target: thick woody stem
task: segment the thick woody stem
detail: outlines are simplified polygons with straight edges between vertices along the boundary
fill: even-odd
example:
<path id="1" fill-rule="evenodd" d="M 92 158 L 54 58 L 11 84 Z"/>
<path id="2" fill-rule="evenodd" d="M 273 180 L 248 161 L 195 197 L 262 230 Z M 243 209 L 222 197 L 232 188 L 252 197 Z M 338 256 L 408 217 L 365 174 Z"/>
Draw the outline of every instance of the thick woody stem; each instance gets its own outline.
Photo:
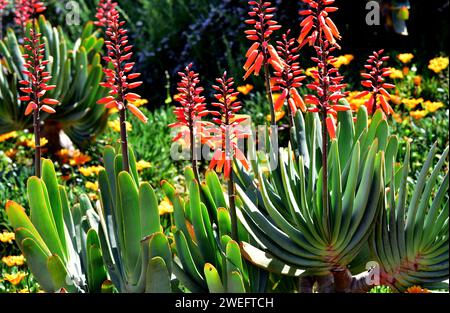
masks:
<path id="1" fill-rule="evenodd" d="M 266 54 L 268 53 L 264 53 L 265 57 L 264 58 L 264 66 L 265 86 L 267 95 L 270 107 L 271 124 L 272 126 L 276 126 L 276 118 L 274 105 L 273 100 L 272 90 L 270 84 L 270 74 L 268 60 Z"/>
<path id="2" fill-rule="evenodd" d="M 365 293 L 369 291 L 372 286 L 367 283 L 367 278 L 371 275 L 370 271 L 359 274 L 353 277 L 351 273 L 347 268 L 336 269 L 331 272 L 334 278 L 334 284 L 336 293 Z"/>

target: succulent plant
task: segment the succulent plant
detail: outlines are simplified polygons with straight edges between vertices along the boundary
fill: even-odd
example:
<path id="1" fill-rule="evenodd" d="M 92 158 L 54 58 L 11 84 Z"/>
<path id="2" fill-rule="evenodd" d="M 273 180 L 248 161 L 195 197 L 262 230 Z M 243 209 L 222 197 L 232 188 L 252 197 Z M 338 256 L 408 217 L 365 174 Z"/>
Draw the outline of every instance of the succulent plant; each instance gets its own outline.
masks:
<path id="1" fill-rule="evenodd" d="M 174 273 L 183 286 L 192 292 L 205 292 L 218 293 L 229 292 L 233 293 L 242 292 L 264 292 L 267 281 L 267 274 L 246 263 L 242 258 L 239 244 L 230 237 L 232 228 L 230 215 L 220 182 L 215 172 L 209 170 L 206 175 L 206 182 L 201 183 L 204 194 L 208 199 L 208 203 L 214 207 L 218 207 L 215 213 L 216 223 L 211 219 L 206 204 L 201 201 L 200 186 L 194 177 L 194 173 L 191 168 L 186 168 L 186 181 L 188 188 L 189 200 L 184 200 L 168 182 L 163 182 L 161 186 L 174 207 L 174 217 L 175 227 L 174 231 L 175 255 L 173 265 Z M 239 238 L 248 238 L 244 229 L 241 226 Z"/>
<path id="2" fill-rule="evenodd" d="M 103 46 L 103 39 L 98 39 L 95 33 L 93 23 L 87 23 L 80 38 L 72 44 L 64 33 L 61 27 L 54 27 L 41 15 L 36 28 L 42 35 L 45 43 L 46 59 L 53 59 L 48 66 L 52 79 L 47 83 L 58 86 L 46 93 L 47 97 L 60 100 L 60 105 L 56 107 L 56 113 L 50 116 L 43 111 L 42 119 L 46 125 L 56 125 L 57 129 L 63 129 L 76 144 L 82 144 L 100 132 L 107 123 L 107 112 L 104 107 L 97 105 L 96 101 L 106 95 L 107 91 L 99 85 L 103 78 L 100 52 Z M 4 61 L 0 75 L 0 133 L 31 128 L 34 120 L 29 116 L 24 115 L 28 102 L 18 100 L 17 91 L 17 82 L 25 79 L 23 72 L 25 62 L 23 49 L 16 35 L 12 29 L 8 29 L 6 36 L 0 43 L 0 53 L 3 57 Z M 30 29 L 31 22 L 27 27 L 27 33 Z"/>
<path id="3" fill-rule="evenodd" d="M 99 221 L 98 215 L 92 207 L 89 198 L 83 194 L 80 198 L 80 203 L 70 209 L 65 189 L 58 184 L 53 164 L 50 160 L 42 160 L 42 178 L 32 177 L 28 179 L 27 187 L 30 210 L 30 217 L 26 216 L 25 209 L 13 201 L 9 201 L 6 206 L 7 214 L 16 234 L 16 240 L 27 261 L 29 267 L 42 288 L 48 292 L 54 292 L 63 289 L 70 292 L 99 292 L 103 289 L 108 289 L 107 274 L 103 263 L 99 239 L 96 231 Z"/>
<path id="4" fill-rule="evenodd" d="M 336 139 L 331 140 L 329 155 L 329 190 L 330 216 L 326 215 L 322 203 L 321 185 L 323 176 L 321 172 L 320 120 L 317 115 L 308 112 L 305 119 L 299 110 L 295 118 L 295 131 L 297 135 L 294 145 L 298 151 L 298 159 L 290 147 L 279 151 L 279 166 L 272 171 L 266 167 L 267 160 L 265 155 L 259 154 L 258 160 L 253 162 L 253 172 L 246 172 L 242 167 L 238 167 L 237 174 L 239 182 L 237 190 L 243 204 L 240 213 L 242 222 L 259 246 L 259 248 L 244 242 L 243 247 L 244 254 L 249 261 L 272 272 L 294 276 L 314 276 L 315 280 L 330 276 L 332 272 L 346 269 L 350 263 L 360 252 L 375 227 L 375 223 L 381 212 L 385 182 L 391 180 L 391 176 L 385 174 L 385 167 L 391 172 L 391 167 L 385 165 L 385 160 L 395 159 L 398 143 L 397 137 L 388 135 L 387 123 L 381 111 L 377 111 L 368 127 L 367 109 L 361 108 L 354 123 L 350 112 L 344 111 L 338 113 L 338 127 Z"/>
<path id="5" fill-rule="evenodd" d="M 100 243 L 103 253 L 104 260 L 113 283 L 119 292 L 171 292 L 172 255 L 167 237 L 163 233 L 160 223 L 157 198 L 153 189 L 148 183 L 139 183 L 134 154 L 130 148 L 129 163 L 130 173 L 122 170 L 122 154 L 116 154 L 114 147 L 106 147 L 103 156 L 105 170 L 99 171 L 99 184 L 101 200 L 101 208 L 99 232 Z"/>
<path id="6" fill-rule="evenodd" d="M 448 146 L 433 169 L 433 160 L 436 156 L 437 148 L 436 143 L 431 149 L 412 190 L 408 190 L 409 158 L 409 145 L 403 165 L 396 173 L 396 179 L 391 181 L 379 220 L 370 240 L 371 251 L 376 261 L 380 264 L 381 284 L 387 285 L 398 291 L 403 291 L 412 286 L 418 285 L 433 289 L 448 288 L 448 283 L 443 285 L 443 281 L 448 280 L 449 272 L 449 199 L 448 195 L 449 183 L 449 175 L 447 170 L 444 177 L 440 176 L 448 155 Z"/>

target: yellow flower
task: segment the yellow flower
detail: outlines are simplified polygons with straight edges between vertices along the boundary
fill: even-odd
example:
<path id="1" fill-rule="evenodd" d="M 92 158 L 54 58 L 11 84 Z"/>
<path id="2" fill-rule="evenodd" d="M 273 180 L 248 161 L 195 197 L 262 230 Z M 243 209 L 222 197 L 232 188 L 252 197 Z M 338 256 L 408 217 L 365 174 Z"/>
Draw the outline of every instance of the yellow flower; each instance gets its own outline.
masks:
<path id="1" fill-rule="evenodd" d="M 173 206 L 169 199 L 166 196 L 161 202 L 158 207 L 160 217 L 161 216 L 167 214 L 169 214 L 173 212 Z"/>
<path id="2" fill-rule="evenodd" d="M 92 166 L 88 167 L 85 167 L 79 168 L 80 173 L 83 175 L 87 177 L 94 175 L 98 175 L 100 171 L 104 169 L 104 167 L 102 166 Z"/>
<path id="3" fill-rule="evenodd" d="M 316 71 L 319 69 L 316 67 L 312 67 L 307 69 L 306 68 L 305 74 L 308 76 L 315 78 L 313 73 L 312 72 L 312 71 Z"/>
<path id="4" fill-rule="evenodd" d="M 339 68 L 343 65 L 349 65 L 352 60 L 353 62 L 354 56 L 350 54 L 345 54 L 347 55 L 343 55 L 336 57 L 335 62 L 332 62 L 332 65 L 337 68 Z"/>
<path id="5" fill-rule="evenodd" d="M 136 106 L 137 107 L 144 106 L 142 105 L 148 104 L 148 100 L 144 99 L 137 99 L 137 100 L 130 102 L 132 104 Z"/>
<path id="6" fill-rule="evenodd" d="M 82 153 L 78 150 L 76 150 L 71 153 L 69 164 L 72 166 L 77 166 L 82 165 L 90 161 L 91 159 L 91 157 Z"/>
<path id="7" fill-rule="evenodd" d="M 27 275 L 27 273 L 21 272 L 17 272 L 19 273 L 9 274 L 4 274 L 4 279 L 14 285 L 18 285 Z"/>
<path id="8" fill-rule="evenodd" d="M 403 63 L 406 64 L 411 62 L 411 61 L 414 57 L 414 55 L 410 53 L 402 53 L 404 54 L 400 54 L 396 57 Z"/>
<path id="9" fill-rule="evenodd" d="M 34 139 L 28 139 L 24 141 L 25 145 L 30 148 L 36 148 Z M 41 137 L 43 138 L 40 138 L 40 146 L 43 147 L 48 143 L 48 141 L 45 137 Z"/>
<path id="10" fill-rule="evenodd" d="M 24 264 L 25 260 L 24 256 L 22 255 L 18 256 L 7 256 L 2 258 L 2 262 L 5 263 L 8 267 L 17 266 L 21 266 Z"/>
<path id="11" fill-rule="evenodd" d="M 442 102 L 436 102 L 426 101 L 423 105 L 426 110 L 431 113 L 435 112 L 439 109 L 445 106 L 444 105 Z"/>
<path id="12" fill-rule="evenodd" d="M 449 66 L 449 58 L 447 57 L 438 57 L 431 60 L 430 60 L 428 68 L 436 73 L 438 73 L 445 69 Z"/>
<path id="13" fill-rule="evenodd" d="M 96 191 L 99 189 L 98 183 L 96 181 L 95 183 L 91 182 L 87 181 L 89 182 L 86 182 L 85 186 L 86 188 L 91 190 Z"/>
<path id="14" fill-rule="evenodd" d="M 414 118 L 415 119 L 420 119 L 426 116 L 429 113 L 425 110 L 415 110 L 417 111 L 412 111 L 410 112 L 410 116 Z"/>
<path id="15" fill-rule="evenodd" d="M 286 114 L 284 110 L 280 110 L 280 111 L 275 112 L 275 118 L 277 122 L 281 120 L 285 115 Z M 271 116 L 270 114 L 266 116 L 267 121 L 271 122 Z"/>
<path id="16" fill-rule="evenodd" d="M 27 288 L 23 288 L 25 289 L 22 289 L 18 292 L 21 293 L 30 293 L 30 290 Z"/>
<path id="17" fill-rule="evenodd" d="M 143 170 L 151 167 L 151 163 L 143 160 L 140 160 L 140 161 L 136 163 L 136 167 L 138 171 L 142 171 Z"/>
<path id="18" fill-rule="evenodd" d="M 403 79 L 404 77 L 403 72 L 400 70 L 394 68 L 390 68 L 390 73 L 389 77 L 392 79 Z"/>
<path id="19" fill-rule="evenodd" d="M 421 286 L 411 286 L 413 287 L 409 287 L 405 292 L 406 293 L 431 293 L 428 289 L 420 287 Z"/>
<path id="20" fill-rule="evenodd" d="M 17 136 L 17 135 L 16 131 L 13 131 L 8 133 L 2 134 L 0 134 L 0 142 L 3 142 L 12 138 L 18 137 Z"/>
<path id="21" fill-rule="evenodd" d="M 253 85 L 249 84 L 247 84 L 243 86 L 239 86 L 237 89 L 240 93 L 244 95 L 248 95 L 254 88 Z"/>
<path id="22" fill-rule="evenodd" d="M 351 93 L 350 91 L 347 97 L 347 100 L 349 103 L 353 111 L 358 111 L 361 106 L 363 105 L 370 99 L 371 95 L 372 94 L 368 94 L 363 97 L 358 98 L 354 98 L 357 97 L 361 92 L 359 91 L 352 91 Z"/>
<path id="23" fill-rule="evenodd" d="M 0 242 L 5 243 L 12 243 L 15 239 L 15 233 L 9 232 L 2 232 L 4 233 L 0 233 Z"/>
<path id="24" fill-rule="evenodd" d="M 112 121 L 110 121 L 108 122 L 108 126 L 113 130 L 116 132 L 120 133 L 120 121 L 116 119 Z M 132 126 L 127 120 L 126 122 L 126 129 L 128 132 L 132 131 Z"/>
<path id="25" fill-rule="evenodd" d="M 407 108 L 411 110 L 411 109 L 415 109 L 416 106 L 424 102 L 423 98 L 416 99 L 412 98 L 414 99 L 403 99 L 402 102 L 405 106 Z"/>
<path id="26" fill-rule="evenodd" d="M 393 116 L 393 118 L 397 123 L 401 123 L 403 120 L 401 114 L 397 113 L 393 113 L 392 118 Z"/>

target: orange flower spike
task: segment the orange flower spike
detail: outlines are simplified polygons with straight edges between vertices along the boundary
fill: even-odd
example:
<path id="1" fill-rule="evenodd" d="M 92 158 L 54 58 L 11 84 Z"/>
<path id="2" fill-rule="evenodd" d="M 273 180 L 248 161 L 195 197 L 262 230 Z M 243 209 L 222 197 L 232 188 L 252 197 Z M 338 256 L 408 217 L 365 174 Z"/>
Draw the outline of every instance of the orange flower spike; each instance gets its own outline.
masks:
<path id="1" fill-rule="evenodd" d="M 130 103 L 128 103 L 127 107 L 130 111 L 133 114 L 140 120 L 145 124 L 147 123 L 148 119 L 142 112 L 141 110 L 134 105 Z"/>
<path id="2" fill-rule="evenodd" d="M 24 28 L 28 22 L 38 17 L 38 14 L 44 12 L 46 9 L 44 2 L 39 0 L 15 0 L 15 9 L 14 11 L 15 15 L 14 20 L 16 24 Z"/>
<path id="3" fill-rule="evenodd" d="M 315 45 L 319 36 L 319 32 L 324 35 L 331 45 L 336 44 L 336 40 L 341 39 L 341 36 L 338 29 L 328 14 L 339 10 L 335 7 L 328 7 L 335 1 L 319 0 L 303 0 L 303 2 L 308 4 L 310 8 L 306 10 L 300 11 L 300 15 L 305 17 L 300 24 L 302 28 L 298 41 L 302 48 L 307 42 L 311 45 Z"/>
<path id="4" fill-rule="evenodd" d="M 248 78 L 251 74 L 258 76 L 263 65 L 270 64 L 274 67 L 279 68 L 281 64 L 280 60 L 274 47 L 269 44 L 270 38 L 274 31 L 279 30 L 281 27 L 273 18 L 274 7 L 271 7 L 271 3 L 267 1 L 257 0 L 247 2 L 251 8 L 249 12 L 250 19 L 246 20 L 245 23 L 253 27 L 245 31 L 247 38 L 252 41 L 255 41 L 249 49 L 246 54 L 247 59 L 243 67 L 246 72 L 244 76 L 244 80 Z"/>
<path id="5" fill-rule="evenodd" d="M 331 116 L 329 116 L 326 120 L 326 124 L 327 128 L 330 138 L 331 139 L 336 139 L 336 127 L 334 118 Z"/>
<path id="6" fill-rule="evenodd" d="M 391 89 L 395 88 L 395 84 L 386 83 L 385 80 L 389 76 L 390 70 L 389 68 L 384 68 L 382 64 L 390 58 L 387 56 L 382 56 L 384 49 L 377 52 L 373 52 L 369 57 L 365 66 L 368 72 L 366 73 L 362 73 L 363 80 L 361 84 L 368 89 L 360 94 L 362 97 L 370 94 L 372 95 L 366 105 L 370 114 L 374 114 L 380 105 L 384 113 L 388 115 L 394 113 L 392 107 L 388 103 L 388 99 L 392 98 L 390 94 L 386 89 Z M 379 99 L 379 101 L 375 101 L 375 99 Z"/>

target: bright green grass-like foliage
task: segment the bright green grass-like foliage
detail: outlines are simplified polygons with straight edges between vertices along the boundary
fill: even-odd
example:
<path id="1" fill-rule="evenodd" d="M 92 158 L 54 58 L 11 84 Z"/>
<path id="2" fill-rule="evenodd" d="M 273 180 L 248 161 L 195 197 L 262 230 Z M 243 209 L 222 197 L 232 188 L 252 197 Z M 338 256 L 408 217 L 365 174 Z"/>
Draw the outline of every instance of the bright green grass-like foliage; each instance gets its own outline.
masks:
<path id="1" fill-rule="evenodd" d="M 100 216 L 99 236 L 104 258 L 110 277 L 117 291 L 138 293 L 145 292 L 171 292 L 172 255 L 167 238 L 164 234 L 160 223 L 157 198 L 153 189 L 148 183 L 140 183 L 136 168 L 136 163 L 133 151 L 130 148 L 130 173 L 122 170 L 122 155 L 117 154 L 113 147 L 106 147 L 103 156 L 105 169 L 99 173 L 99 184 L 102 210 Z"/>
<path id="2" fill-rule="evenodd" d="M 241 255 L 239 244 L 230 237 L 231 231 L 231 221 L 227 203 L 217 174 L 211 170 L 206 173 L 206 181 L 201 183 L 201 188 L 194 178 L 194 174 L 191 168 L 187 168 L 185 172 L 189 198 L 184 199 L 177 193 L 174 187 L 167 182 L 163 182 L 163 190 L 174 206 L 174 220 L 175 224 L 174 237 L 175 244 L 174 273 L 184 288 L 192 292 L 209 292 L 213 293 L 234 292 L 264 292 L 267 280 L 266 274 L 244 261 Z M 240 238 L 249 238 L 245 231 L 242 227 L 239 234 Z M 210 215 L 210 209 L 214 210 L 214 215 Z M 205 203 L 200 199 L 205 198 Z"/>
<path id="3" fill-rule="evenodd" d="M 16 234 L 16 241 L 25 257 L 31 271 L 43 290 L 50 292 L 58 291 L 62 289 L 71 292 L 100 292 L 107 277 L 101 253 L 99 240 L 96 230 L 98 226 L 99 219 L 87 196 L 81 196 L 79 204 L 70 209 L 65 189 L 58 184 L 52 161 L 43 160 L 42 167 L 42 179 L 35 177 L 29 177 L 27 187 L 30 210 L 30 216 L 26 216 L 25 209 L 13 201 L 9 201 L 6 206 L 7 214 Z"/>
<path id="4" fill-rule="evenodd" d="M 46 96 L 60 100 L 60 105 L 56 107 L 56 113 L 51 115 L 42 114 L 42 120 L 56 122 L 58 126 L 64 130 L 74 142 L 81 145 L 103 130 L 107 120 L 107 115 L 104 108 L 95 102 L 106 95 L 106 90 L 99 85 L 103 78 L 100 52 L 103 46 L 103 40 L 96 37 L 92 22 L 86 25 L 80 38 L 74 44 L 67 38 L 61 27 L 54 27 L 41 15 L 37 25 L 39 30 L 42 34 L 45 45 L 46 59 L 51 59 L 48 68 L 52 77 L 49 84 L 58 85 L 55 89 L 48 92 Z M 24 67 L 23 48 L 20 44 L 13 30 L 9 29 L 3 41 L 0 42 L 0 53 L 4 57 L 5 63 L 1 65 L 0 78 L 0 133 L 31 128 L 33 122 L 32 117 L 24 115 L 27 103 L 19 101 L 17 82 L 24 79 L 22 71 Z M 29 32 L 30 23 L 26 31 Z"/>

